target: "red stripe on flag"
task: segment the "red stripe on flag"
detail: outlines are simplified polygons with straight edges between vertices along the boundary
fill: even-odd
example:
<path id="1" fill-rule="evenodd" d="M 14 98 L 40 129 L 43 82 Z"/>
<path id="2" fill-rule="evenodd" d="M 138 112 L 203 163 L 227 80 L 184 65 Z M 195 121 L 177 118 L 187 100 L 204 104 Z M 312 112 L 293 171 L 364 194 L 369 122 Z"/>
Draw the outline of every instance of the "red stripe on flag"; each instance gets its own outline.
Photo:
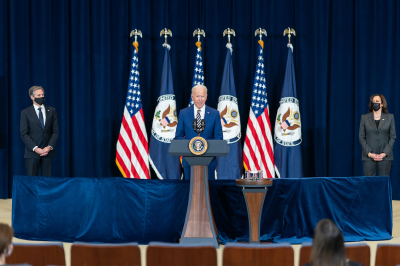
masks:
<path id="1" fill-rule="evenodd" d="M 268 105 L 267 106 L 264 110 L 264 114 L 268 123 L 269 129 L 272 134 L 272 130 L 271 132 L 272 129 L 269 116 Z"/>
<path id="2" fill-rule="evenodd" d="M 133 140 L 132 133 L 131 129 L 128 124 L 124 117 L 122 124 L 132 144 L 132 150 L 142 169 L 148 179 L 149 179 L 149 171 L 147 166 L 139 150 L 135 141 Z M 132 118 L 132 123 L 137 125 L 139 130 L 136 129 L 135 131 L 139 137 L 139 139 L 141 134 L 143 137 L 143 133 L 138 125 L 135 115 Z M 136 173 L 135 178 L 140 178 L 134 166 L 133 165 L 131 171 Z M 146 144 L 145 149 L 146 151 L 147 146 Z"/>
<path id="3" fill-rule="evenodd" d="M 249 161 L 245 153 L 245 149 L 244 148 L 243 156 L 244 166 L 245 170 L 251 170 L 250 167 Z M 245 144 L 247 139 L 248 139 L 246 136 L 245 140 Z M 249 152 L 250 154 L 250 149 Z"/>
<path id="4" fill-rule="evenodd" d="M 117 151 L 116 158 L 117 162 L 120 168 L 121 166 L 123 173 L 124 174 L 126 175 L 124 177 L 130 178 L 130 173 L 125 164 L 119 153 Z"/>
<path id="5" fill-rule="evenodd" d="M 248 150 L 252 160 L 255 165 L 256 169 L 251 169 L 250 164 L 247 164 L 250 169 L 248 170 L 259 170 L 261 169 L 258 163 L 258 161 L 254 151 L 251 145 L 249 137 L 246 136 L 245 140 L 245 144 Z M 246 159 L 248 160 L 248 159 L 245 154 Z M 248 126 L 250 126 L 249 123 Z M 250 119 L 249 120 L 250 122 Z M 253 137 L 254 139 L 254 136 Z"/>
<path id="6" fill-rule="evenodd" d="M 147 155 L 148 153 L 148 143 L 146 138 L 143 133 L 142 129 L 139 124 L 137 118 L 135 114 L 132 118 L 132 122 L 134 126 L 140 140 L 146 152 Z M 144 121 L 143 109 L 140 109 L 139 112 L 142 119 Z"/>
<path id="7" fill-rule="evenodd" d="M 132 177 L 132 176 L 130 176 L 130 172 L 132 173 L 132 174 L 134 178 L 140 178 L 140 177 L 137 172 L 135 167 L 133 166 L 132 161 L 132 155 L 122 135 L 120 135 L 118 140 L 121 146 L 125 153 L 125 155 L 129 160 L 131 164 L 131 171 L 129 172 L 129 177 Z M 132 147 L 133 152 L 135 149 L 135 147 Z M 130 134 L 129 137 L 130 138 L 131 138 Z"/>
<path id="8" fill-rule="evenodd" d="M 265 156 L 264 152 L 262 152 L 263 150 L 263 148 L 259 140 L 258 135 L 253 125 L 253 122 L 250 118 L 248 124 L 253 136 L 257 136 L 258 137 L 254 137 L 255 142 L 257 147 L 259 151 L 260 156 L 263 164 L 266 170 L 269 168 L 268 167 Z M 266 171 L 267 173 L 268 178 L 272 178 L 272 176 L 270 172 L 268 171 Z M 257 123 L 257 120 L 256 121 Z"/>
<path id="9" fill-rule="evenodd" d="M 268 139 L 265 133 L 265 130 L 261 130 L 262 136 L 263 134 L 263 140 L 264 138 L 266 148 L 269 156 L 271 160 L 273 165 L 274 165 L 274 158 L 273 151 L 271 145 L 271 144 Z M 262 120 L 262 116 L 264 115 L 260 115 L 257 119 L 257 120 L 259 124 L 260 128 L 264 129 L 264 121 Z M 269 120 L 266 116 L 267 121 L 269 121 Z"/>

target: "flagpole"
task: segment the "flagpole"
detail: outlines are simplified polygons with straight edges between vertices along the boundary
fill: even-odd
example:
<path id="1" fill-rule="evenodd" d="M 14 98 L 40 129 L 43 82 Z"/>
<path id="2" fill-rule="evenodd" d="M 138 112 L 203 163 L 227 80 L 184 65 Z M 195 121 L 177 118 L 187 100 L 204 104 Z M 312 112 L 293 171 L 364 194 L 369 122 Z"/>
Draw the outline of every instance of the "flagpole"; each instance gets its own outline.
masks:
<path id="1" fill-rule="evenodd" d="M 288 37 L 288 42 L 287 47 L 290 47 L 293 53 L 293 46 L 290 41 L 291 36 L 293 33 L 293 36 L 296 36 L 296 33 L 294 29 L 289 27 L 288 28 L 284 30 L 283 35 L 284 37 L 287 33 Z"/>
<path id="2" fill-rule="evenodd" d="M 205 31 L 198 28 L 193 33 L 193 37 L 196 37 L 197 34 L 197 41 L 195 45 L 197 46 L 197 50 L 195 59 L 194 72 L 193 71 L 192 87 L 196 86 L 197 85 L 205 85 L 204 78 L 203 64 L 201 52 L 202 50 L 200 39 L 202 34 L 204 38 L 206 37 L 205 32 Z M 188 107 L 194 104 L 190 96 Z"/>
<path id="3" fill-rule="evenodd" d="M 140 30 L 134 29 L 136 30 L 132 30 L 130 34 L 130 37 L 135 36 L 135 41 L 134 39 L 133 45 L 136 49 L 138 53 L 138 48 L 139 44 L 137 40 L 137 36 L 140 36 L 142 39 L 142 34 Z"/>
<path id="4" fill-rule="evenodd" d="M 138 36 L 142 37 L 142 33 L 136 29 L 130 32 L 130 37 L 135 36 L 135 40 L 133 44 L 135 48 L 132 55 L 127 95 L 125 103 L 122 121 L 116 149 L 116 163 L 123 176 L 127 178 L 131 178 L 150 179 L 148 143 L 143 111 L 143 107 L 141 101 L 139 70 L 138 47 L 137 35 Z"/>

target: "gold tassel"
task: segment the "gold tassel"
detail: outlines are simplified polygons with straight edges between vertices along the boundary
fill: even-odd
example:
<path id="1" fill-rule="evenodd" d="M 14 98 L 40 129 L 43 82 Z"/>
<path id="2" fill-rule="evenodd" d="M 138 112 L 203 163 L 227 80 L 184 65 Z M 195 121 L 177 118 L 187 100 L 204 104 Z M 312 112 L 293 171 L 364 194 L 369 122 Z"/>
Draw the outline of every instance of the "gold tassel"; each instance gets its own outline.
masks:
<path id="1" fill-rule="evenodd" d="M 136 40 L 136 42 L 133 42 L 133 46 L 135 47 L 137 52 L 138 52 L 138 48 L 139 44 Z"/>
<path id="2" fill-rule="evenodd" d="M 258 41 L 258 42 L 262 48 L 263 49 L 264 42 L 261 40 Z"/>
<path id="3" fill-rule="evenodd" d="M 202 50 L 201 46 L 201 42 L 196 42 L 196 46 L 200 49 L 200 52 Z"/>

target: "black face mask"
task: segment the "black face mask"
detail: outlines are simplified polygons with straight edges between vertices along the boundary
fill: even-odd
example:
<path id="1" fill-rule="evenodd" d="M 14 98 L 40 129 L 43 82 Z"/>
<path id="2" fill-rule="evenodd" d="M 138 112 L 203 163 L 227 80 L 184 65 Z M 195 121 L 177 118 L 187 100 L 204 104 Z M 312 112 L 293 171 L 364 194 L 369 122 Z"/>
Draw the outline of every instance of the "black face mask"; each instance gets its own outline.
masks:
<path id="1" fill-rule="evenodd" d="M 378 103 L 372 103 L 372 108 L 374 111 L 378 111 L 381 107 L 379 106 L 382 104 Z"/>
<path id="2" fill-rule="evenodd" d="M 44 97 L 40 98 L 34 98 L 34 101 L 39 105 L 43 105 L 44 101 Z"/>

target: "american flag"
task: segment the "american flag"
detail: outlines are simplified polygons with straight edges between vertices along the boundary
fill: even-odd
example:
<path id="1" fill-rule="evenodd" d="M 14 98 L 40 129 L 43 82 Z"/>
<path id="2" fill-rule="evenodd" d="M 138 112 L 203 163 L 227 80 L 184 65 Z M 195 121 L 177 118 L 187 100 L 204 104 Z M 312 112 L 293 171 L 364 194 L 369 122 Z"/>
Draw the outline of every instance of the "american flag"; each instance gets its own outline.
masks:
<path id="1" fill-rule="evenodd" d="M 262 46 L 263 44 L 261 41 L 260 46 L 258 60 L 253 87 L 252 95 L 252 99 L 246 134 L 245 143 L 243 153 L 244 169 L 253 171 L 258 170 L 263 170 L 263 178 L 275 178 L 275 173 L 274 171 L 275 167 L 273 149 L 273 142 L 271 130 L 271 125 L 269 115 L 269 109 L 266 91 L 266 82 L 264 68 L 263 50 Z"/>
<path id="2" fill-rule="evenodd" d="M 192 86 L 193 87 L 197 85 L 204 85 L 204 78 L 203 65 L 201 53 L 201 44 L 200 42 L 196 42 L 197 50 L 196 54 L 194 70 Z M 194 103 L 192 99 L 190 97 L 190 102 L 189 106 L 193 105 Z"/>
<path id="3" fill-rule="evenodd" d="M 129 80 L 128 90 L 120 132 L 117 144 L 116 163 L 124 177 L 131 178 L 149 179 L 149 158 L 148 143 L 141 100 L 141 96 L 139 80 L 139 66 L 137 52 L 136 48 L 133 53 L 131 64 L 131 68 Z"/>

